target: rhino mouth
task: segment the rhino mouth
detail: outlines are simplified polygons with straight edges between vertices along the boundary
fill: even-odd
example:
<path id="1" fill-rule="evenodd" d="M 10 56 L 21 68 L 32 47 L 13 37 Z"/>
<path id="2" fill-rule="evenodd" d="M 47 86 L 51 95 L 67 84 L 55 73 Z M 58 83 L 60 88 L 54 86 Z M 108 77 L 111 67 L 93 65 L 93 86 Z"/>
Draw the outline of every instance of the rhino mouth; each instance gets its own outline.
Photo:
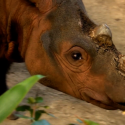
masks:
<path id="1" fill-rule="evenodd" d="M 114 102 L 107 96 L 108 95 L 100 92 L 97 92 L 90 88 L 86 87 L 83 88 L 85 89 L 82 89 L 80 93 L 81 93 L 81 95 L 82 99 L 88 102 L 89 103 L 91 103 L 102 108 L 107 109 L 112 109 L 110 110 L 118 109 L 112 105 L 114 105 Z"/>
<path id="2" fill-rule="evenodd" d="M 120 104 L 118 105 L 125 106 L 125 103 L 121 103 L 123 102 L 117 104 Z"/>
<path id="3" fill-rule="evenodd" d="M 119 109 L 124 111 L 125 109 L 125 103 L 120 102 L 122 103 L 113 102 L 110 98 L 107 98 L 111 101 L 108 103 L 101 101 L 95 99 L 89 96 L 85 93 L 84 92 L 85 101 L 87 101 L 87 102 L 95 105 L 102 108 L 109 110 L 114 110 Z"/>
<path id="4" fill-rule="evenodd" d="M 110 110 L 114 110 L 119 109 L 115 106 L 114 105 L 115 103 L 114 102 L 110 100 L 110 103 L 109 104 L 105 102 L 103 102 L 99 100 L 97 100 L 89 96 L 85 93 L 84 92 L 85 101 L 87 101 L 87 102 L 95 105 L 102 108 Z"/>

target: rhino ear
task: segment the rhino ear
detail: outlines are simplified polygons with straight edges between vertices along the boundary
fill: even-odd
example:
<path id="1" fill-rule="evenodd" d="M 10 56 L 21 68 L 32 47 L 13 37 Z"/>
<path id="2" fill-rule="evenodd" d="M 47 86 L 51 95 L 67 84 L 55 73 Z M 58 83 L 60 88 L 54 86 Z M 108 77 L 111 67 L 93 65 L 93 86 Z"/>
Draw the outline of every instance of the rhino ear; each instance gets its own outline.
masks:
<path id="1" fill-rule="evenodd" d="M 53 5 L 54 5 L 56 0 L 26 0 L 29 2 L 33 5 L 38 8 L 41 13 L 45 13 L 52 9 Z"/>

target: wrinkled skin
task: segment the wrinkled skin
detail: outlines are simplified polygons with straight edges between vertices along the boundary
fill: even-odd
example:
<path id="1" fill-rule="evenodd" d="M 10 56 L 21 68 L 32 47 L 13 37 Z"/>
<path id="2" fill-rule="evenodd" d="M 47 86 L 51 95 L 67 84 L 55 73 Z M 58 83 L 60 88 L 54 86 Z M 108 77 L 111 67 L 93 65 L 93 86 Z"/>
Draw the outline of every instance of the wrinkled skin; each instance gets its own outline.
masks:
<path id="1" fill-rule="evenodd" d="M 14 1 L 1 0 L 0 3 L 0 40 L 0 77 L 1 79 L 0 94 L 3 94 L 7 89 L 6 80 L 5 82 L 6 74 L 12 62 L 21 62 L 25 61 L 27 68 L 32 75 L 36 74 L 40 74 L 48 76 L 40 81 L 40 82 L 45 85 L 68 94 L 77 98 L 81 99 L 98 106 L 107 109 L 118 109 L 125 110 L 125 64 L 124 57 L 115 47 L 112 40 L 112 33 L 106 24 L 98 25 L 91 21 L 86 13 L 85 8 L 81 0 L 38 0 L 12 0 Z"/>

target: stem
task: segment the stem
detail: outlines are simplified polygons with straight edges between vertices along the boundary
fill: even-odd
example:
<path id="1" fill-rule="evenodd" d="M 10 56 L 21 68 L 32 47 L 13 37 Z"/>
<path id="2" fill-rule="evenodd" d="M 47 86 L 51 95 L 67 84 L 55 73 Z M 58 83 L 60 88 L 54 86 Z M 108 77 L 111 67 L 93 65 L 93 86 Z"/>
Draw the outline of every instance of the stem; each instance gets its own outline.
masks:
<path id="1" fill-rule="evenodd" d="M 77 116 L 76 117 L 82 121 L 85 125 L 88 125 L 88 123 L 87 123 L 81 118 Z"/>
<path id="2" fill-rule="evenodd" d="M 37 104 L 35 103 L 32 108 L 33 110 L 33 118 L 35 118 L 35 113 L 37 109 Z"/>
<path id="3" fill-rule="evenodd" d="M 32 117 L 35 119 L 35 113 L 37 108 L 37 104 L 36 103 L 31 106 L 33 111 L 31 118 Z M 31 120 L 31 122 L 34 122 L 35 120 Z"/>

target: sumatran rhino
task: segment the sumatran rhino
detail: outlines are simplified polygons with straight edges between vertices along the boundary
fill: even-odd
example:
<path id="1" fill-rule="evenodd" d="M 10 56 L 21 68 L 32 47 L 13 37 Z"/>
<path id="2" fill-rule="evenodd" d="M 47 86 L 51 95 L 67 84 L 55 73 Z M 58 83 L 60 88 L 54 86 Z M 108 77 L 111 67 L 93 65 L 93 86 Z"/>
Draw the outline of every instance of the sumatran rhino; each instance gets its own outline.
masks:
<path id="1" fill-rule="evenodd" d="M 40 82 L 46 86 L 50 87 L 68 94 L 77 98 L 81 99 L 98 106 L 107 109 L 118 109 L 125 110 L 125 57 L 118 51 L 113 43 L 112 38 L 112 34 L 109 28 L 106 24 L 98 25 L 89 19 L 84 6 L 81 0 L 0 0 L 0 80 L 1 84 L 0 89 L 0 94 L 3 94 L 7 89 L 6 80 L 6 74 L 10 66 L 14 62 L 25 62 L 27 68 L 31 75 L 40 74 L 48 76 L 40 81 Z"/>

